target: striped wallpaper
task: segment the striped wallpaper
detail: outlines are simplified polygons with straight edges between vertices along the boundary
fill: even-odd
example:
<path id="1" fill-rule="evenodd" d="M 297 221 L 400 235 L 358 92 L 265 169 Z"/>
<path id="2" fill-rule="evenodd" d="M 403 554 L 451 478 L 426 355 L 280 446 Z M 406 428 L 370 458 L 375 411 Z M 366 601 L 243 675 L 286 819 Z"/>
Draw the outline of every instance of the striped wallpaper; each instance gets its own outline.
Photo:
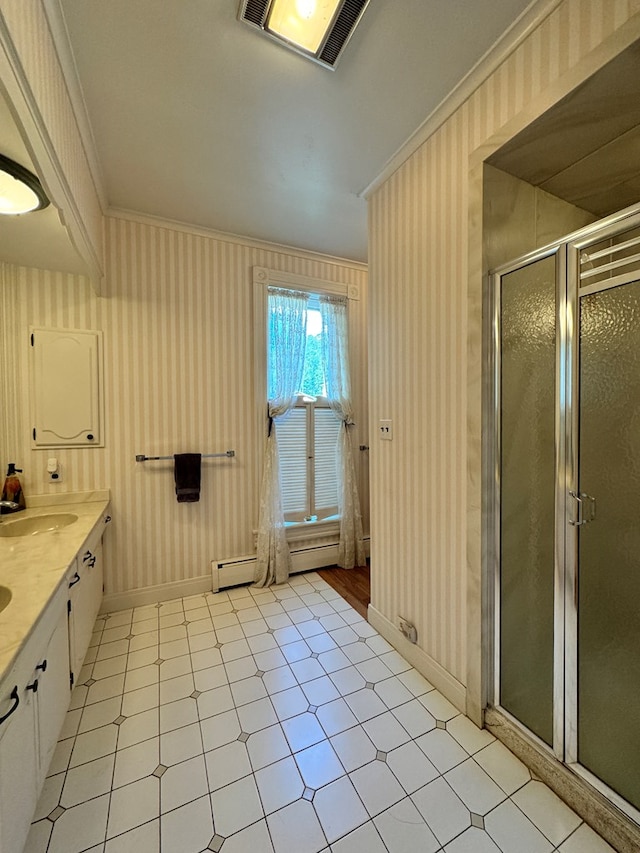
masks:
<path id="1" fill-rule="evenodd" d="M 13 345 L 3 350 L 9 377 L 16 377 L 10 426 L 1 459 L 23 464 L 26 495 L 110 487 L 113 500 L 113 521 L 107 549 L 106 593 L 114 593 L 207 575 L 211 560 L 253 554 L 263 439 L 257 427 L 254 381 L 252 269 L 254 265 L 325 280 L 359 285 L 361 298 L 350 302 L 350 327 L 360 355 L 353 371 L 358 425 L 353 444 L 367 443 L 366 346 L 366 271 L 363 265 L 221 238 L 174 227 L 112 216 L 106 218 L 106 296 L 97 297 L 84 277 L 4 266 L 4 332 Z M 28 325 L 102 329 L 104 333 L 106 448 L 55 450 L 63 466 L 64 483 L 55 487 L 45 481 L 47 450 L 31 451 L 28 394 Z M 235 449 L 236 458 L 204 461 L 200 503 L 178 504 L 174 495 L 172 462 L 135 463 L 135 454 L 164 455 L 188 451 L 215 453 Z M 367 496 L 368 455 L 359 453 L 362 494 Z"/>
<path id="2" fill-rule="evenodd" d="M 547 17 L 431 136 L 370 196 L 370 418 L 373 425 L 381 418 L 393 418 L 394 440 L 371 445 L 372 605 L 395 624 L 399 614 L 416 623 L 419 647 L 463 685 L 469 685 L 467 708 L 479 719 L 481 648 L 480 580 L 481 490 L 480 432 L 482 232 L 481 181 L 471 182 L 470 164 L 481 161 L 480 147 L 488 154 L 509 137 L 594 71 L 605 59 L 599 46 L 616 41 L 628 21 L 627 30 L 637 31 L 640 3 L 635 0 L 565 0 Z"/>

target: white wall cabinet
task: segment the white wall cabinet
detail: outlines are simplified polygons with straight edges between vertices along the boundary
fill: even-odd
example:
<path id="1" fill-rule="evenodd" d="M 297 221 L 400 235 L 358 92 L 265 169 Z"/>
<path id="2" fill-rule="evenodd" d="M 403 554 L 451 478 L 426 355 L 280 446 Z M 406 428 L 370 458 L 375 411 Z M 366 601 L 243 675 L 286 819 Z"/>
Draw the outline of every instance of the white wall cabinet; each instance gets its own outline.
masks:
<path id="1" fill-rule="evenodd" d="M 0 853 L 16 853 L 23 849 L 33 814 L 69 703 L 70 696 L 66 601 L 65 590 L 61 589 L 49 606 L 44 617 L 32 634 L 16 662 L 0 686 L 0 804 Z"/>
<path id="2" fill-rule="evenodd" d="M 102 335 L 101 331 L 33 328 L 30 330 L 31 364 L 32 443 L 34 447 L 74 447 L 103 446 L 102 413 Z"/>

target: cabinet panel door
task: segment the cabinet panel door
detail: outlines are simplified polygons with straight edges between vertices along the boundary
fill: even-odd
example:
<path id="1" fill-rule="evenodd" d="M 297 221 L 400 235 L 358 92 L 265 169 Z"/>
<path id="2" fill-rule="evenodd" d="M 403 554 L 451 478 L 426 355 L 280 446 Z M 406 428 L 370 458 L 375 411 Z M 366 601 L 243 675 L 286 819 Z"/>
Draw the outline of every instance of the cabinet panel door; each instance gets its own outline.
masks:
<path id="1" fill-rule="evenodd" d="M 27 837 L 32 816 L 36 806 L 38 794 L 36 743 L 35 705 L 33 692 L 26 689 L 26 683 L 20 683 L 18 687 L 19 704 L 15 711 L 0 727 L 0 853 L 15 853 L 22 850 Z M 0 704 L 0 714 L 6 714 L 11 704 L 5 696 Z"/>
<path id="2" fill-rule="evenodd" d="M 59 733 L 62 727 L 69 702 L 70 695 L 68 631 L 66 613 L 61 610 L 59 619 L 45 651 L 46 669 L 39 676 L 39 688 L 37 694 L 37 719 L 39 735 L 39 752 L 40 780 L 43 782 L 56 746 Z"/>
<path id="3" fill-rule="evenodd" d="M 101 331 L 46 329 L 32 329 L 32 360 L 33 444 L 38 447 L 83 446 L 102 446 L 100 417 L 101 409 L 100 365 Z"/>
<path id="4" fill-rule="evenodd" d="M 91 545 L 91 550 L 83 550 L 76 560 L 76 573 L 72 579 L 73 585 L 70 589 L 71 609 L 69 615 L 69 632 L 70 666 L 76 683 L 84 661 L 102 599 L 103 576 L 102 557 L 102 545 L 100 541 Z"/>

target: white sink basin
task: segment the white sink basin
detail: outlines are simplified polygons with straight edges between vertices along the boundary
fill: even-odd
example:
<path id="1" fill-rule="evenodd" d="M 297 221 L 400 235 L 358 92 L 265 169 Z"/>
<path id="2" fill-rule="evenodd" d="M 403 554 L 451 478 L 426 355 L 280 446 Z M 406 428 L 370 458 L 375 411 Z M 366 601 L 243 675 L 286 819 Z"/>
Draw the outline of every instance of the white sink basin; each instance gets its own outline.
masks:
<path id="1" fill-rule="evenodd" d="M 55 513 L 10 521 L 3 521 L 0 525 L 0 537 L 20 537 L 45 533 L 56 532 L 74 523 L 78 519 L 77 515 L 70 513 Z"/>
<path id="2" fill-rule="evenodd" d="M 4 586 L 0 586 L 0 613 L 4 610 L 10 602 L 12 597 L 12 593 L 11 590 Z"/>

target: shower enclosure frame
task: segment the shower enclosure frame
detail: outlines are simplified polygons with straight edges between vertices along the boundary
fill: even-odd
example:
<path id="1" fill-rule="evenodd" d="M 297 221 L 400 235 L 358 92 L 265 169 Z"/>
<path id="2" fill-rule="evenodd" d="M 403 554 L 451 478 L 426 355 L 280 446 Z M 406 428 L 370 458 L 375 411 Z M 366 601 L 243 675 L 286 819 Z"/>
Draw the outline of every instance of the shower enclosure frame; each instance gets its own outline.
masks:
<path id="1" fill-rule="evenodd" d="M 486 371 L 484 386 L 483 429 L 483 469 L 485 504 L 485 599 L 488 604 L 487 644 L 484 657 L 486 694 L 484 703 L 498 710 L 530 741 L 546 754 L 552 756 L 589 784 L 636 823 L 640 825 L 640 811 L 578 762 L 578 635 L 579 527 L 571 523 L 576 521 L 579 465 L 579 305 L 581 296 L 625 284 L 621 277 L 580 288 L 580 255 L 590 245 L 629 229 L 640 227 L 640 205 L 634 205 L 544 247 L 521 256 L 492 270 L 486 278 L 484 294 Z M 555 255 L 556 327 L 555 379 L 555 450 L 553 640 L 553 742 L 550 746 L 501 705 L 501 444 L 501 280 L 505 275 Z M 637 272 L 628 274 L 628 281 L 640 280 L 640 260 Z"/>

